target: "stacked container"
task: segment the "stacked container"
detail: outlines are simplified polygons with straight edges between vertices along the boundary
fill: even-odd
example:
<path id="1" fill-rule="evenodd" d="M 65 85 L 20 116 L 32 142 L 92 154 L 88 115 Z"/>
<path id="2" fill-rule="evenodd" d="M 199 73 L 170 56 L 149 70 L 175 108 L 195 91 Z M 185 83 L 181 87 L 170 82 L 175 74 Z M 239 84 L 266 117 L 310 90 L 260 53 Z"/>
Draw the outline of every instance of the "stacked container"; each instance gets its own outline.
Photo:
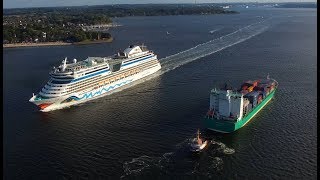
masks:
<path id="1" fill-rule="evenodd" d="M 248 87 L 248 92 L 252 92 L 254 87 L 255 86 L 252 86 Z"/>
<path id="2" fill-rule="evenodd" d="M 253 92 L 248 93 L 243 97 L 247 98 L 248 98 L 248 99 L 254 108 L 257 104 L 257 100 L 259 93 L 260 92 L 255 91 L 251 91 Z"/>
<path id="3" fill-rule="evenodd" d="M 260 93 L 258 96 L 257 104 L 260 104 L 262 100 L 262 95 Z"/>
<path id="4" fill-rule="evenodd" d="M 252 85 L 253 84 L 247 83 L 243 83 L 241 86 L 242 91 L 243 90 L 246 90 L 248 87 Z"/>
<path id="5" fill-rule="evenodd" d="M 253 82 L 252 86 L 254 87 L 258 85 L 258 81 L 257 80 Z"/>
<path id="6" fill-rule="evenodd" d="M 270 87 L 267 87 L 265 93 L 266 91 L 266 95 L 267 97 L 270 91 Z"/>
<path id="7" fill-rule="evenodd" d="M 274 87 L 272 84 L 270 87 L 270 92 L 273 91 Z"/>

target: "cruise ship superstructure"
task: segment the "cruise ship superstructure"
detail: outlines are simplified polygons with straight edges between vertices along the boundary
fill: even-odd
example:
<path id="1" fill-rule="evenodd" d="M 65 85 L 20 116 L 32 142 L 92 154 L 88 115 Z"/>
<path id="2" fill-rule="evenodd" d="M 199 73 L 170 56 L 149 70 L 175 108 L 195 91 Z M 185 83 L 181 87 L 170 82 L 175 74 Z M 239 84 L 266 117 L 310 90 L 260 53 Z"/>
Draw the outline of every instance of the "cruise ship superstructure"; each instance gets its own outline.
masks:
<path id="1" fill-rule="evenodd" d="M 29 101 L 37 105 L 41 111 L 48 111 L 56 109 L 59 109 L 84 102 L 89 100 L 109 93 L 118 88 L 131 83 L 137 80 L 152 74 L 162 68 L 155 54 L 144 46 L 135 46 L 131 45 L 122 52 L 119 52 L 113 56 L 105 57 L 91 57 L 79 62 L 75 59 L 70 63 L 67 62 L 67 58 L 62 61 L 61 65 L 57 68 L 53 67 L 53 69 L 50 73 L 50 79 L 38 94 L 34 95 Z"/>

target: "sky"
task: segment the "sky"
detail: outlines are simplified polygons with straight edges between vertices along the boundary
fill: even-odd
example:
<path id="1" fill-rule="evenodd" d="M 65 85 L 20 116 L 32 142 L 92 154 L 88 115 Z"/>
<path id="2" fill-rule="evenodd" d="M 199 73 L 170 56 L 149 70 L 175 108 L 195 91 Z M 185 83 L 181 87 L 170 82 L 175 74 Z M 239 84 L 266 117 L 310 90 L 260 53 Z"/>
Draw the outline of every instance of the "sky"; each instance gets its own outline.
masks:
<path id="1" fill-rule="evenodd" d="M 73 6 L 94 5 L 117 4 L 146 4 L 151 3 L 155 4 L 170 3 L 195 3 L 195 1 L 198 3 L 221 3 L 244 2 L 259 2 L 263 3 L 268 2 L 276 2 L 274 3 L 281 2 L 316 2 L 316 0 L 3 0 L 3 8 L 13 8 L 36 7 L 44 7 L 67 6 Z"/>

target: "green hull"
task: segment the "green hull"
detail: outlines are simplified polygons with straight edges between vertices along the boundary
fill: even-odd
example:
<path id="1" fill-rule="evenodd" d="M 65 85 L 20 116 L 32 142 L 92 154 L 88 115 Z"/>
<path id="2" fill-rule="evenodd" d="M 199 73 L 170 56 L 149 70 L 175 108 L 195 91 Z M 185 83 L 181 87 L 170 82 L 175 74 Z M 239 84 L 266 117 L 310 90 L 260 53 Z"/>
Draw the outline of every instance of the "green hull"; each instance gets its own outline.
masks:
<path id="1" fill-rule="evenodd" d="M 206 117 L 204 119 L 204 124 L 206 128 L 215 131 L 225 133 L 230 133 L 235 131 L 246 125 L 264 106 L 272 99 L 276 90 L 275 88 L 261 103 L 254 108 L 253 107 L 252 111 L 240 120 L 236 122 L 234 122 L 226 120 L 219 120 L 214 118 Z"/>

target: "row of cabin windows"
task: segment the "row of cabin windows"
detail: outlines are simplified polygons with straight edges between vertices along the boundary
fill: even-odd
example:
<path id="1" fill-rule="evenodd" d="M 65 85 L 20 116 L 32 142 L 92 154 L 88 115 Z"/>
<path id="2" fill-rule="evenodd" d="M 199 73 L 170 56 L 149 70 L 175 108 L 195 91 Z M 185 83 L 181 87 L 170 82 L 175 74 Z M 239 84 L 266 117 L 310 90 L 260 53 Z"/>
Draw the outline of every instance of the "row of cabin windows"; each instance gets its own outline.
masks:
<path id="1" fill-rule="evenodd" d="M 116 76 L 116 77 L 109 78 L 103 82 L 103 85 L 99 85 L 98 87 L 100 88 L 104 86 L 105 85 L 115 82 L 116 80 L 120 80 L 129 76 L 132 75 L 139 73 L 141 71 L 138 69 L 134 69 L 136 70 L 131 70 Z M 77 90 L 75 91 L 80 91 L 88 88 L 89 85 L 95 85 L 93 84 L 100 80 L 101 81 L 100 79 L 97 79 L 92 81 L 88 84 L 84 86 L 78 86 L 67 91 L 62 93 L 46 93 L 49 94 L 55 94 L 72 93 L 70 92 Z M 85 83 L 81 83 L 81 84 L 85 84 L 89 82 L 86 81 Z M 151 68 L 157 65 L 154 65 L 149 68 Z M 57 89 L 56 91 L 58 91 Z"/>
<path id="2" fill-rule="evenodd" d="M 99 69 L 100 70 L 105 68 L 108 69 L 109 69 L 108 65 L 104 66 L 103 66 L 92 68 L 95 69 L 102 67 L 103 68 Z M 86 71 L 89 71 L 88 70 L 87 68 L 85 71 L 77 72 L 78 73 L 83 73 Z M 93 72 L 96 72 L 94 71 L 88 73 L 85 73 L 86 74 L 85 75 L 89 74 Z M 98 70 L 97 70 L 97 71 L 98 71 Z"/>
<path id="3" fill-rule="evenodd" d="M 45 87 L 43 88 L 49 91 L 61 91 L 63 89 L 49 89 Z"/>
<path id="4" fill-rule="evenodd" d="M 48 84 L 48 86 L 57 87 L 64 87 L 61 85 L 54 85 L 57 84 L 68 84 L 72 81 L 64 82 L 60 81 L 56 81 L 51 79 L 50 81 L 49 79 L 49 83 L 56 83 L 51 85 Z M 82 82 L 78 82 L 72 85 L 71 86 L 77 85 L 78 84 Z M 90 78 L 88 79 L 93 79 L 97 77 L 98 76 Z"/>
<path id="5" fill-rule="evenodd" d="M 73 78 L 68 76 L 68 77 L 63 76 L 65 77 L 60 77 L 52 76 L 56 79 L 67 80 L 73 80 Z M 60 81 L 59 80 L 59 82 L 60 82 Z"/>
<path id="6" fill-rule="evenodd" d="M 97 67 L 92 68 L 91 70 L 94 70 L 94 69 L 101 68 L 100 70 L 106 68 L 108 69 L 108 66 L 106 65 L 106 66 L 97 66 Z M 81 67 L 80 69 L 85 67 L 85 66 Z M 85 73 L 85 74 L 89 74 L 89 73 Z M 102 68 L 101 67 L 102 67 Z M 88 70 L 88 69 L 87 69 Z M 91 72 L 90 73 L 91 73 Z"/>
<path id="7" fill-rule="evenodd" d="M 59 81 L 53 80 L 49 81 L 50 83 L 59 84 L 67 84 L 72 83 L 70 82 L 74 79 L 70 79 L 69 81 Z M 85 75 L 88 74 L 98 71 L 104 69 L 102 68 L 88 73 L 85 73 Z M 60 78 L 55 77 L 58 79 L 64 79 L 64 77 L 58 77 Z M 55 86 L 59 87 L 63 87 L 61 86 L 59 86 L 55 85 Z"/>
<path id="8" fill-rule="evenodd" d="M 87 80 L 83 81 L 77 82 L 71 85 L 71 88 L 76 86 L 84 84 L 88 82 L 92 82 L 90 81 L 89 80 L 89 79 L 92 80 L 99 78 L 99 76 L 95 76 L 93 77 L 87 79 Z M 93 71 L 89 73 L 88 74 L 98 71 L 102 70 L 104 68 L 100 68 L 102 69 L 99 69 L 95 71 Z"/>
<path id="9" fill-rule="evenodd" d="M 101 80 L 97 80 L 100 82 L 98 84 L 94 84 L 98 82 L 96 80 L 95 82 L 85 85 L 86 86 L 77 87 L 73 89 L 67 91 L 65 92 L 70 93 L 74 91 L 81 91 L 88 88 L 98 85 L 99 88 L 104 86 L 105 85 L 110 84 L 118 80 L 120 80 L 132 75 L 139 73 L 141 71 L 138 69 L 134 70 L 132 70 L 125 73 L 123 73 L 114 77 L 110 77 L 105 80 L 103 80 L 103 85 L 99 85 L 101 82 Z M 91 87 L 88 87 L 89 86 Z"/>
<path id="10" fill-rule="evenodd" d="M 44 86 L 44 88 L 43 86 L 42 92 L 46 94 L 63 94 L 63 92 L 61 92 L 63 90 L 61 89 L 49 89 Z M 60 91 L 60 92 L 60 93 L 56 92 L 58 93 L 52 92 L 44 92 L 44 90 L 43 89 L 47 90 L 48 91 Z M 49 85 L 48 85 L 49 87 L 51 86 Z"/>
<path id="11" fill-rule="evenodd" d="M 130 72 L 129 74 L 125 74 L 125 73 L 119 75 L 115 77 L 110 78 L 104 81 L 103 84 L 104 85 L 99 85 L 98 87 L 100 88 L 108 84 L 110 84 L 116 81 L 116 80 L 120 80 L 132 75 L 139 73 L 141 71 L 138 69 L 129 71 Z"/>
<path id="12" fill-rule="evenodd" d="M 73 80 L 65 81 L 60 81 L 53 80 L 49 81 L 50 83 L 57 84 L 68 84 Z"/>
<path id="13" fill-rule="evenodd" d="M 71 83 L 72 80 L 68 81 L 62 81 L 50 80 L 49 82 L 53 83 L 54 84 L 67 84 Z M 88 74 L 101 70 L 106 67 L 103 67 L 103 68 L 93 71 L 89 73 L 85 73 L 85 75 Z M 64 86 L 58 85 L 52 85 L 50 86 L 57 87 L 62 87 Z M 124 61 L 124 62 L 128 62 L 132 60 L 126 60 L 128 61 Z M 151 55 L 149 54 L 144 56 L 143 57 L 149 56 L 147 55 Z M 99 67 L 95 67 L 95 69 L 97 68 Z"/>
<path id="14" fill-rule="evenodd" d="M 108 68 L 104 67 L 90 72 L 84 74 L 86 75 L 99 71 L 104 69 L 108 70 Z"/>
<path id="15" fill-rule="evenodd" d="M 86 80 L 85 82 L 78 82 L 72 85 L 74 86 L 68 88 L 66 89 L 72 88 L 72 89 L 80 87 L 80 86 L 83 87 L 83 85 L 90 83 L 95 81 L 97 77 L 93 77 L 92 79 L 91 77 L 91 81 Z M 61 81 L 58 81 L 52 80 L 48 82 L 55 83 L 61 83 Z M 55 87 L 62 87 L 64 86 L 56 85 L 51 85 L 47 84 L 48 86 Z M 65 82 L 62 84 L 66 84 Z"/>
<path id="16" fill-rule="evenodd" d="M 125 63 L 126 63 L 137 59 L 145 57 L 150 55 L 151 54 L 146 54 L 148 55 L 145 55 L 141 57 L 134 59 L 132 59 L 128 60 L 122 62 Z"/>
<path id="17" fill-rule="evenodd" d="M 92 79 L 80 82 L 77 83 L 72 85 L 71 87 L 67 88 L 68 89 L 76 89 L 80 87 L 84 87 L 85 86 L 86 88 L 89 84 L 94 83 L 98 81 L 100 81 L 106 77 L 101 77 L 95 76 L 97 77 L 93 77 Z M 126 73 L 129 71 L 125 72 Z"/>
<path id="18" fill-rule="evenodd" d="M 64 94 L 62 93 L 55 93 L 43 92 L 42 90 L 43 93 L 48 94 Z"/>
<path id="19" fill-rule="evenodd" d="M 104 85 L 112 83 L 117 80 L 119 80 L 129 76 L 135 74 L 139 72 L 139 70 L 131 70 L 131 73 L 127 73 L 127 74 L 124 73 L 120 75 L 115 76 L 117 77 L 108 78 L 108 79 L 104 81 Z M 88 88 L 89 85 L 86 85 L 86 86 L 78 88 L 77 88 L 74 90 L 80 91 Z M 97 84 L 93 84 L 99 81 L 101 82 L 101 80 L 98 80 L 96 81 L 95 82 L 90 84 L 91 86 L 91 87 Z M 99 87 L 103 87 L 101 86 L 103 85 L 99 86 Z"/>
<path id="20" fill-rule="evenodd" d="M 72 80 L 68 81 L 59 81 L 51 80 L 51 83 L 58 84 L 67 84 L 71 83 Z M 104 67 L 103 68 L 87 73 L 85 73 L 85 75 L 90 74 L 97 71 L 102 70 L 104 68 L 106 67 Z M 125 63 L 136 59 L 130 59 L 132 60 L 127 60 L 122 63 Z M 58 87 L 62 87 L 64 86 L 58 85 L 54 85 L 53 86 Z M 147 55 L 141 57 L 145 57 L 150 55 L 151 54 L 147 54 Z M 99 67 L 95 67 L 94 69 L 95 69 Z M 66 69 L 69 70 L 71 71 L 71 69 Z"/>
<path id="21" fill-rule="evenodd" d="M 97 76 L 95 77 L 94 77 L 89 80 L 82 81 L 74 84 L 67 88 L 68 89 L 75 89 L 80 87 L 87 86 L 91 83 L 96 82 L 98 80 L 104 78 L 102 77 Z"/>
<path id="22" fill-rule="evenodd" d="M 47 84 L 48 86 L 55 87 L 64 87 L 60 85 L 56 85 L 52 84 L 50 85 L 48 82 Z"/>
<path id="23" fill-rule="evenodd" d="M 86 80 L 87 81 L 78 82 L 72 85 L 70 86 L 72 87 L 67 87 L 67 89 L 70 89 L 66 92 L 71 92 L 75 90 L 79 90 L 77 89 L 85 87 L 86 89 L 88 85 L 89 82 L 90 84 L 98 81 L 104 78 L 104 77 L 97 78 L 99 77 L 97 76 L 95 77 L 90 78 L 90 81 Z M 54 85 L 49 85 L 48 83 L 48 86 L 57 87 L 62 87 L 64 86 Z M 125 74 L 125 77 L 129 76 L 126 73 L 130 72 L 128 71 L 122 74 Z M 55 83 L 55 82 L 56 81 L 52 80 L 48 82 Z M 152 66 L 148 68 L 154 67 Z M 154 65 L 155 66 L 158 64 Z M 114 81 L 110 82 L 111 83 Z M 107 84 L 109 84 L 108 82 Z"/>
<path id="24" fill-rule="evenodd" d="M 142 58 L 143 58 L 150 55 L 151 54 L 146 54 L 148 55 L 141 56 L 141 57 L 128 60 L 123 61 L 123 64 L 128 62 Z"/>

